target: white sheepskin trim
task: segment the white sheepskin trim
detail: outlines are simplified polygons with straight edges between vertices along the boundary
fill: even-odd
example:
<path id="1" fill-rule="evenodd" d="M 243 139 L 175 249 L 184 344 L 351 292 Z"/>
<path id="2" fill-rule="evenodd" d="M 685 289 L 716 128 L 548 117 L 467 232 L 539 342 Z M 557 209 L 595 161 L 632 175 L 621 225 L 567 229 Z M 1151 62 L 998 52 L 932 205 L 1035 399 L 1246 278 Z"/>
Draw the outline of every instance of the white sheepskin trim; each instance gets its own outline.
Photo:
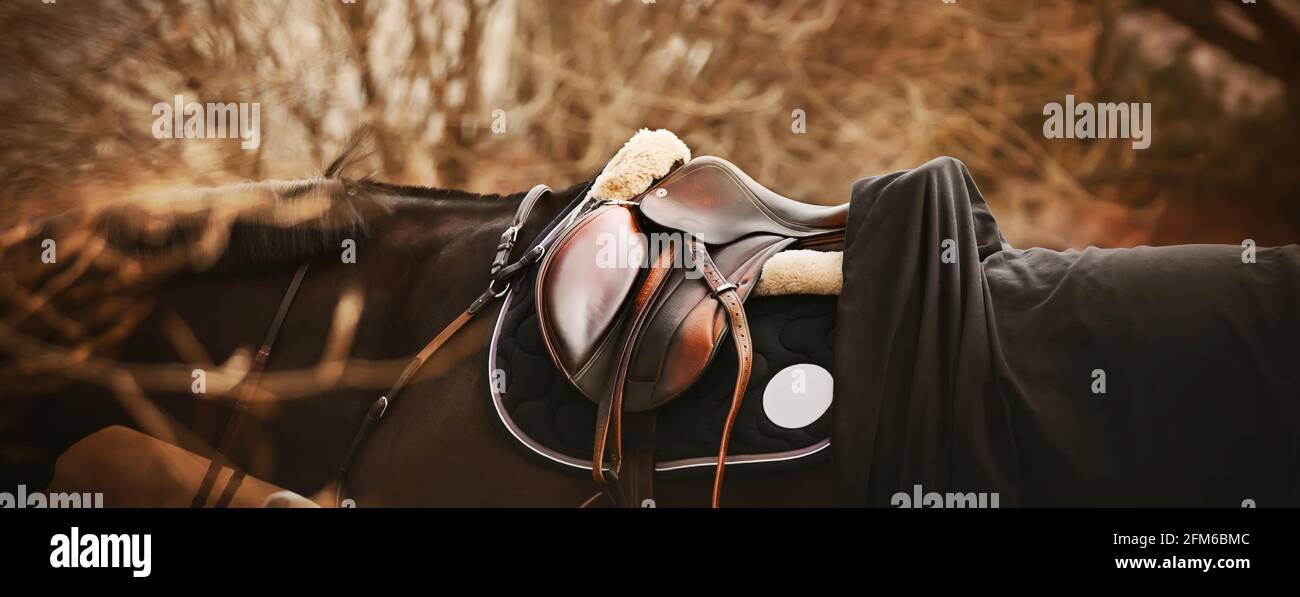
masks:
<path id="1" fill-rule="evenodd" d="M 691 158 L 691 151 L 675 134 L 665 129 L 651 130 L 642 128 L 617 152 L 594 182 L 591 195 L 599 199 L 614 200 L 630 200 L 648 190 L 653 181 L 668 174 L 675 163 L 687 163 Z"/>
<path id="2" fill-rule="evenodd" d="M 828 252 L 809 250 L 791 250 L 778 253 L 765 263 L 753 294 L 760 296 L 793 295 L 840 295 L 843 283 L 842 266 L 843 252 Z"/>

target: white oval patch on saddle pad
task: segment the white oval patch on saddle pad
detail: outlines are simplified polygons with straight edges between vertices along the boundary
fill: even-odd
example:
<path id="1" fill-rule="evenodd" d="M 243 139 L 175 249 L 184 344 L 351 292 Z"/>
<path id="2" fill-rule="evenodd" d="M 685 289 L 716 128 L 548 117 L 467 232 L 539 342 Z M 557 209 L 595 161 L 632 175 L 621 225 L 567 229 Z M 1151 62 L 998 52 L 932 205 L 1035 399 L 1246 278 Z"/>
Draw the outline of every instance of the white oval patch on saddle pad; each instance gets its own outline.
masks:
<path id="1" fill-rule="evenodd" d="M 825 368 L 811 363 L 790 365 L 773 376 L 765 388 L 763 398 L 764 413 L 773 424 L 786 429 L 800 429 L 811 425 L 823 416 L 831 405 L 833 393 L 833 376 Z"/>

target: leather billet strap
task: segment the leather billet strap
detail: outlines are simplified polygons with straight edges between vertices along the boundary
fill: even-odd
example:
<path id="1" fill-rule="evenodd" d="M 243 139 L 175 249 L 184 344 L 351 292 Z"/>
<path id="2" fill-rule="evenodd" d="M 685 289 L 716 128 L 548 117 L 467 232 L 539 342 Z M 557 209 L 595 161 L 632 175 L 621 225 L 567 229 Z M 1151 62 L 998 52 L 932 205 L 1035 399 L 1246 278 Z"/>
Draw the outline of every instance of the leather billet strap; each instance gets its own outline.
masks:
<path id="1" fill-rule="evenodd" d="M 226 460 L 224 455 L 228 454 L 241 431 L 243 420 L 269 360 L 272 349 L 310 264 L 309 260 L 299 266 L 284 295 L 266 336 L 254 359 L 241 390 L 230 419 L 224 428 L 203 480 L 192 501 L 191 507 L 202 508 L 206 503 L 223 465 L 232 468 L 234 472 L 214 507 L 226 507 L 233 498 L 244 478 L 244 471 Z"/>
<path id="2" fill-rule="evenodd" d="M 703 275 L 703 279 L 709 286 L 713 294 L 724 306 L 731 323 L 732 335 L 738 358 L 738 373 L 730 406 L 722 434 L 710 505 L 716 509 L 719 504 L 727 451 L 733 426 L 743 399 L 752 370 L 753 358 L 752 338 L 741 298 L 738 293 L 736 284 L 729 282 L 720 273 L 708 253 L 704 244 L 692 238 L 687 241 L 695 263 Z"/>
<path id="3" fill-rule="evenodd" d="M 344 483 L 353 460 L 370 431 L 388 412 L 393 402 L 428 359 L 470 321 L 497 298 L 503 296 L 511 283 L 540 260 L 546 250 L 545 244 L 535 246 L 513 263 L 509 263 L 509 258 L 517 239 L 519 231 L 540 198 L 550 191 L 549 187 L 539 184 L 532 188 L 521 201 L 511 224 L 502 235 L 490 271 L 492 277 L 486 289 L 461 313 L 447 325 L 412 358 L 388 391 L 372 403 L 351 442 L 336 474 L 336 504 L 341 504 Z"/>

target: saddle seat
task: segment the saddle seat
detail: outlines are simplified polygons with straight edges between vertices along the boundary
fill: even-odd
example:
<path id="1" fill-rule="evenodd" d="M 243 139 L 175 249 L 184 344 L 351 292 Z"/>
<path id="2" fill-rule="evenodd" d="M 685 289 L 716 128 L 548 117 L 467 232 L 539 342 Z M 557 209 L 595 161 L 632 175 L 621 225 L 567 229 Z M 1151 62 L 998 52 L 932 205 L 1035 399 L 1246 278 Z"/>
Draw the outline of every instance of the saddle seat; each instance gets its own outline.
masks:
<path id="1" fill-rule="evenodd" d="M 540 332 L 552 360 L 578 390 L 598 405 L 592 476 L 604 487 L 610 475 L 617 481 L 623 460 L 623 414 L 640 414 L 629 427 L 633 469 L 647 470 L 647 433 L 653 435 L 653 411 L 678 397 L 702 376 L 731 329 L 740 365 L 733 401 L 723 431 L 713 497 L 716 504 L 730 428 L 747 383 L 752 362 L 752 346 L 742 304 L 757 283 L 765 261 L 789 247 L 834 248 L 842 241 L 848 206 L 822 207 L 801 203 L 768 190 L 731 163 L 716 157 L 700 156 L 680 166 L 631 201 L 603 201 L 572 223 L 552 244 L 538 271 L 535 299 Z M 633 479 L 634 493 L 648 492 L 649 478 Z M 613 448 L 609 466 L 604 464 L 604 454 L 612 428 Z"/>
<path id="2" fill-rule="evenodd" d="M 690 232 L 708 244 L 724 244 L 753 233 L 770 233 L 793 238 L 801 238 L 823 234 L 830 230 L 842 229 L 846 225 L 849 205 L 821 206 L 790 199 L 763 186 L 738 167 L 723 159 L 711 156 L 700 156 L 681 167 L 669 178 L 649 190 L 641 201 L 641 211 L 646 217 L 667 228 Z"/>

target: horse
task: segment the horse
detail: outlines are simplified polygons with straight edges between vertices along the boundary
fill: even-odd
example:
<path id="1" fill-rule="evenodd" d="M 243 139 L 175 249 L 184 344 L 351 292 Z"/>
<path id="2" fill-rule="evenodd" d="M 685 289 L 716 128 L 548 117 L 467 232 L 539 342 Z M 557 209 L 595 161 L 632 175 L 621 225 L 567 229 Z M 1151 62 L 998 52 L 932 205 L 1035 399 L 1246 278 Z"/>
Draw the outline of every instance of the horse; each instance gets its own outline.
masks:
<path id="1" fill-rule="evenodd" d="M 484 364 L 494 307 L 455 334 L 423 367 L 358 448 L 350 466 L 340 475 L 353 435 L 379 391 L 388 385 L 400 364 L 454 319 L 490 282 L 489 262 L 526 193 L 491 195 L 346 178 L 332 165 L 322 177 L 300 181 L 251 183 L 202 193 L 207 206 L 220 206 L 226 195 L 236 195 L 259 216 L 231 221 L 224 243 L 198 267 L 170 275 L 144 290 L 153 305 L 111 349 L 111 360 L 141 369 L 185 362 L 156 376 L 169 378 L 171 390 L 150 389 L 146 404 L 121 399 L 123 376 L 111 376 L 112 384 L 90 378 L 85 363 L 64 371 L 76 381 L 51 393 L 4 401 L 10 428 L 22 430 L 17 443 L 36 449 L 36 456 L 11 469 L 13 481 L 42 486 L 59 472 L 125 465 L 133 452 L 81 445 L 125 428 L 154 436 L 167 435 L 168 447 L 206 465 L 207 457 L 234 464 L 260 487 L 289 490 L 321 505 L 571 507 L 589 501 L 595 489 L 590 476 L 556 469 L 530 458 L 495 425 Z M 726 485 L 726 505 L 743 507 L 820 506 L 831 505 L 831 469 L 825 462 L 796 469 L 730 474 Z M 240 360 L 266 334 L 278 306 L 291 299 L 266 364 L 266 380 L 249 406 L 233 398 L 249 381 L 237 380 L 212 395 L 195 393 L 190 372 Z M 656 479 L 656 506 L 707 506 L 710 475 L 682 474 Z M 544 194 L 517 235 L 522 248 L 589 186 L 586 182 Z M 127 487 L 105 493 L 108 505 L 184 505 L 191 485 L 150 503 Z M 247 419 L 224 455 L 212 453 L 239 409 Z M 194 229 L 177 224 L 157 235 L 171 242 L 204 236 Z M 288 398 L 269 380 L 298 371 L 297 388 Z M 118 222 L 108 228 L 116 237 L 133 238 L 132 226 Z M 285 292 L 305 263 L 297 292 Z M 340 341 L 337 322 L 351 322 Z M 78 485 L 77 480 L 61 479 L 55 485 Z"/>

